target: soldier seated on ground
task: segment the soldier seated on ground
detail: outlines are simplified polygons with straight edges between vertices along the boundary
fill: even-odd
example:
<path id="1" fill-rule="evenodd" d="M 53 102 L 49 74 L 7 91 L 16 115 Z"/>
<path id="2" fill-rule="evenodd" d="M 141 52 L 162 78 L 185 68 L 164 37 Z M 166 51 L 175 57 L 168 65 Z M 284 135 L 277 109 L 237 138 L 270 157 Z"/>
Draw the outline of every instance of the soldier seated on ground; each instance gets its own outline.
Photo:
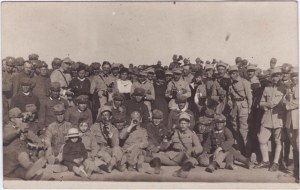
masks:
<path id="1" fill-rule="evenodd" d="M 46 161 L 45 156 L 40 156 L 37 161 L 33 161 L 30 157 L 28 148 L 28 144 L 34 145 L 31 143 L 33 142 L 36 147 L 43 147 L 43 144 L 40 139 L 29 130 L 28 125 L 22 122 L 22 111 L 18 108 L 14 108 L 9 111 L 9 115 L 10 121 L 5 127 L 4 125 L 3 134 L 3 167 L 4 171 L 3 175 L 6 177 L 15 177 L 27 180 L 33 179 L 38 180 L 43 174 L 41 170 L 44 165 L 45 167 Z"/>
<path id="2" fill-rule="evenodd" d="M 99 112 L 99 116 L 97 117 L 101 117 L 101 119 L 97 119 L 98 122 L 97 122 L 91 126 L 91 131 L 94 136 L 95 136 L 97 143 L 100 147 L 99 151 L 98 151 L 96 156 L 97 160 L 98 158 L 105 162 L 105 165 L 100 168 L 106 171 L 106 172 L 110 173 L 114 167 L 120 171 L 124 171 L 124 165 L 121 161 L 123 153 L 122 152 L 121 148 L 119 146 L 119 131 L 113 126 L 111 122 L 112 120 L 112 108 L 109 106 L 103 105 L 105 106 L 102 106 Z"/>
<path id="3" fill-rule="evenodd" d="M 213 120 L 210 118 L 206 116 L 203 116 L 199 118 L 198 122 L 195 127 L 195 129 L 194 129 L 196 133 L 199 138 L 201 144 L 203 145 L 208 137 L 212 129 L 213 131 Z M 212 112 L 214 113 L 213 110 Z"/>
<path id="4" fill-rule="evenodd" d="M 241 153 L 237 151 L 232 147 L 234 143 L 234 139 L 232 134 L 230 130 L 225 127 L 226 123 L 226 119 L 224 115 L 220 114 L 216 114 L 214 121 L 215 126 L 213 130 L 209 134 L 209 135 L 204 144 L 203 154 L 197 158 L 200 164 L 200 165 L 207 166 L 206 171 L 213 173 L 215 169 L 219 168 L 223 168 L 234 169 L 233 162 L 235 160 L 239 161 L 245 164 L 249 170 L 250 164 L 250 160 L 241 155 Z M 224 161 L 226 162 L 226 167 L 225 165 Z"/>
<path id="5" fill-rule="evenodd" d="M 38 126 L 37 115 L 37 107 L 33 104 L 27 104 L 25 107 L 25 111 L 23 119 L 23 122 L 26 122 L 30 128 L 30 129 L 34 134 L 39 135 L 41 133 L 40 128 L 39 124 Z"/>
<path id="6" fill-rule="evenodd" d="M 129 126 L 123 129 L 121 133 L 120 134 L 120 139 L 125 140 L 124 145 L 122 148 L 124 153 L 123 158 L 127 162 L 128 166 L 128 171 L 134 171 L 134 167 L 138 171 L 142 170 L 142 165 L 144 162 L 143 150 L 147 148 L 148 144 L 148 136 L 147 131 L 146 129 L 141 127 L 142 118 L 140 113 L 136 111 L 133 111 L 131 115 L 131 121 Z"/>
<path id="7" fill-rule="evenodd" d="M 185 113 L 181 113 L 179 117 L 179 127 L 175 131 L 169 142 L 165 143 L 166 144 L 164 147 L 166 151 L 164 152 L 162 151 L 153 155 L 154 158 L 150 161 L 150 166 L 154 168 L 154 173 L 159 174 L 160 172 L 161 164 L 173 166 L 181 165 L 180 169 L 174 172 L 173 176 L 186 178 L 189 172 L 194 166 L 198 164 L 196 158 L 199 156 L 203 149 L 196 134 L 189 129 L 191 124 L 191 118 L 189 114 Z"/>
<path id="8" fill-rule="evenodd" d="M 79 132 L 77 128 L 70 128 L 68 131 L 68 135 L 66 136 L 67 140 L 63 148 L 63 159 L 62 164 L 68 167 L 68 170 L 74 172 L 76 176 L 77 175 L 85 178 L 89 177 L 86 172 L 83 164 L 85 160 L 86 160 L 88 155 L 84 145 L 80 136 L 79 137 Z"/>
<path id="9" fill-rule="evenodd" d="M 124 95 L 120 93 L 116 92 L 115 92 L 112 97 L 113 97 L 113 101 L 110 101 L 105 104 L 106 105 L 111 106 L 112 108 L 112 116 L 113 118 L 117 116 L 118 115 L 122 115 L 126 116 L 126 110 L 127 110 L 125 106 L 124 105 Z"/>

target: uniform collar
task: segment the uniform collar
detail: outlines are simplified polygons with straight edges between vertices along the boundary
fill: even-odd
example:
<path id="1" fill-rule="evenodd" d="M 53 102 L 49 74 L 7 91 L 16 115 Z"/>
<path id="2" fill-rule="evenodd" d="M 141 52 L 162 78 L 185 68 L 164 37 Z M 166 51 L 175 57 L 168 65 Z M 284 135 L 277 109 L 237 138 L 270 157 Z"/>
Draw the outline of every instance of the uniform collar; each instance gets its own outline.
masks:
<path id="1" fill-rule="evenodd" d="M 53 101 L 54 100 L 51 96 L 48 98 L 51 98 L 49 99 Z M 60 96 L 59 98 L 56 99 L 59 100 L 60 100 Z"/>
<path id="2" fill-rule="evenodd" d="M 86 78 L 80 79 L 78 76 L 77 79 L 82 82 L 86 80 Z"/>
<path id="3" fill-rule="evenodd" d="M 29 92 L 27 93 L 21 92 L 24 94 L 22 95 L 28 96 L 32 93 Z"/>
<path id="4" fill-rule="evenodd" d="M 218 133 L 219 134 L 223 132 L 225 130 L 221 129 L 223 130 L 215 130 L 214 133 Z"/>

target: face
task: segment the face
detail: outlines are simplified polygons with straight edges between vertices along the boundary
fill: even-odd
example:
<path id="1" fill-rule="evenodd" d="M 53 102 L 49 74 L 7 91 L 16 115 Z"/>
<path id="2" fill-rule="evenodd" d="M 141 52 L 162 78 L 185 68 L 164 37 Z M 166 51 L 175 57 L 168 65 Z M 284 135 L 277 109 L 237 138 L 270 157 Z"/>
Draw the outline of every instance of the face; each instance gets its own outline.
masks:
<path id="1" fill-rule="evenodd" d="M 58 123 L 62 123 L 65 119 L 65 118 L 64 114 L 58 114 L 60 115 L 56 115 L 56 119 Z"/>
<path id="2" fill-rule="evenodd" d="M 289 80 L 290 78 L 290 74 L 289 73 L 286 73 L 282 74 L 282 80 L 285 81 Z"/>
<path id="3" fill-rule="evenodd" d="M 25 141 L 28 137 L 28 131 L 26 132 L 24 132 L 20 134 L 20 140 Z"/>
<path id="4" fill-rule="evenodd" d="M 166 81 L 168 82 L 172 80 L 173 76 L 171 75 L 166 75 Z"/>
<path id="5" fill-rule="evenodd" d="M 180 110 L 184 109 L 184 108 L 186 105 L 186 103 L 178 103 L 178 107 Z"/>
<path id="6" fill-rule="evenodd" d="M 218 130 L 222 130 L 225 126 L 225 122 L 221 123 L 216 123 L 216 129 Z"/>
<path id="7" fill-rule="evenodd" d="M 211 78 L 213 75 L 213 70 L 212 69 L 208 69 L 207 71 L 206 69 L 206 74 L 208 78 Z"/>
<path id="8" fill-rule="evenodd" d="M 107 123 L 110 122 L 112 117 L 110 112 L 106 111 L 102 113 L 101 116 L 103 123 Z"/>
<path id="9" fill-rule="evenodd" d="M 140 75 L 139 74 L 138 79 L 140 82 L 144 82 L 146 80 L 146 76 L 142 75 Z"/>
<path id="10" fill-rule="evenodd" d="M 154 80 L 155 76 L 155 74 L 150 72 L 150 73 L 147 74 L 147 78 L 151 81 Z"/>
<path id="11" fill-rule="evenodd" d="M 107 64 L 106 64 L 102 66 L 102 70 L 104 74 L 108 74 L 110 72 L 110 68 L 112 68 Z"/>
<path id="12" fill-rule="evenodd" d="M 119 74 L 119 69 L 113 69 L 112 72 L 112 73 L 116 78 Z"/>
<path id="13" fill-rule="evenodd" d="M 23 93 L 27 93 L 30 92 L 30 86 L 24 85 L 20 86 L 22 87 L 22 91 Z"/>
<path id="14" fill-rule="evenodd" d="M 85 103 L 79 103 L 78 105 L 78 109 L 81 111 L 85 111 L 87 108 L 87 104 Z"/>
<path id="15" fill-rule="evenodd" d="M 157 82 L 160 84 L 164 84 L 165 82 L 165 80 L 163 79 L 157 79 Z"/>
<path id="16" fill-rule="evenodd" d="M 78 137 L 74 137 L 70 138 L 71 142 L 76 143 L 78 141 Z"/>
<path id="17" fill-rule="evenodd" d="M 116 100 L 112 100 L 114 101 L 114 105 L 118 108 L 122 105 L 122 101 Z"/>
<path id="18" fill-rule="evenodd" d="M 153 122 L 154 126 L 158 126 L 161 122 L 162 119 L 157 118 L 153 118 Z"/>
<path id="19" fill-rule="evenodd" d="M 272 82 L 273 84 L 277 84 L 281 78 L 281 75 L 277 74 L 276 74 L 272 76 Z"/>
<path id="20" fill-rule="evenodd" d="M 134 98 L 135 97 L 136 102 L 141 102 L 143 98 L 143 96 L 136 96 L 135 94 Z"/>
<path id="21" fill-rule="evenodd" d="M 11 118 L 11 120 L 14 124 L 18 125 L 22 123 L 22 117 L 20 118 Z"/>
<path id="22" fill-rule="evenodd" d="M 253 78 L 255 75 L 255 70 L 248 70 L 247 73 L 249 78 Z"/>
<path id="23" fill-rule="evenodd" d="M 12 73 L 14 68 L 15 67 L 10 66 L 6 66 L 6 70 L 8 73 Z"/>
<path id="24" fill-rule="evenodd" d="M 85 77 L 89 77 L 90 76 L 90 72 L 89 71 L 85 71 Z"/>
<path id="25" fill-rule="evenodd" d="M 202 81 L 202 77 L 200 76 L 199 76 L 195 78 L 195 82 L 198 83 L 201 81 Z"/>
<path id="26" fill-rule="evenodd" d="M 43 76 L 47 76 L 48 74 L 48 69 L 44 67 L 42 68 L 40 68 L 40 75 Z"/>
<path id="27" fill-rule="evenodd" d="M 183 119 L 179 121 L 179 128 L 181 132 L 183 132 L 187 130 L 190 126 L 190 122 L 186 120 Z"/>
<path id="28" fill-rule="evenodd" d="M 188 68 L 183 68 L 183 74 L 186 76 L 190 73 L 190 69 Z"/>
<path id="29" fill-rule="evenodd" d="M 24 66 L 24 72 L 28 75 L 32 73 L 33 69 L 33 68 L 32 64 L 28 63 L 25 63 Z"/>
<path id="30" fill-rule="evenodd" d="M 125 81 L 126 80 L 128 79 L 128 73 L 124 72 L 125 73 L 121 73 L 120 78 L 120 79 Z"/>
<path id="31" fill-rule="evenodd" d="M 85 133 L 88 129 L 89 126 L 87 122 L 82 122 L 79 124 L 79 128 L 82 133 Z"/>
<path id="32" fill-rule="evenodd" d="M 226 70 L 223 66 L 219 66 L 218 68 L 217 66 L 217 70 L 219 74 L 219 76 L 223 77 L 225 75 L 226 71 Z"/>
<path id="33" fill-rule="evenodd" d="M 52 65 L 53 70 L 58 69 L 60 66 L 61 65 L 53 64 Z"/>
<path id="34" fill-rule="evenodd" d="M 133 74 L 132 76 L 131 74 L 131 78 L 133 81 L 137 80 L 138 76 L 137 78 L 137 75 Z"/>
<path id="35" fill-rule="evenodd" d="M 181 76 L 181 74 L 179 74 L 175 73 L 174 75 L 174 79 L 175 81 L 179 81 Z"/>
<path id="36" fill-rule="evenodd" d="M 81 79 L 85 78 L 85 74 L 86 74 L 85 70 L 80 70 L 80 72 L 79 70 L 77 74 L 80 79 Z"/>
<path id="37" fill-rule="evenodd" d="M 271 62 L 270 64 L 270 68 L 273 69 L 275 68 L 276 64 L 277 63 Z"/>
<path id="38" fill-rule="evenodd" d="M 16 67 L 18 72 L 20 72 L 24 70 L 24 66 L 23 65 L 19 65 L 17 66 Z"/>
<path id="39" fill-rule="evenodd" d="M 51 98 L 56 99 L 58 99 L 60 95 L 60 91 L 55 91 L 51 90 L 50 93 L 51 94 Z"/>
<path id="40" fill-rule="evenodd" d="M 99 75 L 100 71 L 100 69 L 94 69 L 93 72 L 94 75 Z"/>
<path id="41" fill-rule="evenodd" d="M 295 76 L 291 78 L 293 84 L 298 84 L 298 78 L 299 77 Z"/>
<path id="42" fill-rule="evenodd" d="M 31 113 L 31 116 L 29 117 L 29 121 L 33 122 L 34 121 L 36 117 L 36 113 Z"/>
<path id="43" fill-rule="evenodd" d="M 233 71 L 229 73 L 230 77 L 230 78 L 234 80 L 238 78 L 238 71 Z"/>
<path id="44" fill-rule="evenodd" d="M 115 126 L 120 132 L 124 127 L 124 122 L 117 122 L 116 124 L 115 122 Z"/>

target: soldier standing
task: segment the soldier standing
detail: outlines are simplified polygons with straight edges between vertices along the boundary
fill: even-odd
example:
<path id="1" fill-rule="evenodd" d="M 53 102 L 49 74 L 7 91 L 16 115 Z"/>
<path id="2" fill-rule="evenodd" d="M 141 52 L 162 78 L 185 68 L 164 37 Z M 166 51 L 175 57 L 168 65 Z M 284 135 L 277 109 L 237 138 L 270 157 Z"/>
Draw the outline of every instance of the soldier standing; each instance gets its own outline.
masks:
<path id="1" fill-rule="evenodd" d="M 248 139 L 248 133 L 249 129 L 248 124 L 248 117 L 251 111 L 252 101 L 253 101 L 252 96 L 252 92 L 250 83 L 245 79 L 241 78 L 238 73 L 238 69 L 236 65 L 230 66 L 228 70 L 230 77 L 233 82 L 229 87 L 228 95 L 228 103 L 232 110 L 232 124 L 234 137 L 237 142 L 238 149 L 246 156 L 250 156 L 250 147 Z"/>

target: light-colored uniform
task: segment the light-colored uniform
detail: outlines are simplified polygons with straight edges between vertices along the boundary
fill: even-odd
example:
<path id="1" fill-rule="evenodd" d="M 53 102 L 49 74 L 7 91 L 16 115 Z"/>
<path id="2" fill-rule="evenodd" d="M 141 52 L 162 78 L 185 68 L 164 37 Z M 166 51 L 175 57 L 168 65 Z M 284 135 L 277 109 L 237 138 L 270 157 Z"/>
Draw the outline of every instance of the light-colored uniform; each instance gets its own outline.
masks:
<path id="1" fill-rule="evenodd" d="M 174 97 L 173 99 L 172 96 L 172 89 L 176 88 L 177 90 L 177 96 L 181 96 L 180 95 L 184 96 L 188 98 L 191 97 L 191 91 L 188 83 L 185 81 L 181 79 L 178 81 L 172 80 L 168 83 L 167 88 L 165 94 L 165 96 L 168 98 L 172 98 L 170 101 L 169 104 L 169 109 L 171 109 L 172 110 L 177 108 L 178 107 L 176 103 Z"/>

